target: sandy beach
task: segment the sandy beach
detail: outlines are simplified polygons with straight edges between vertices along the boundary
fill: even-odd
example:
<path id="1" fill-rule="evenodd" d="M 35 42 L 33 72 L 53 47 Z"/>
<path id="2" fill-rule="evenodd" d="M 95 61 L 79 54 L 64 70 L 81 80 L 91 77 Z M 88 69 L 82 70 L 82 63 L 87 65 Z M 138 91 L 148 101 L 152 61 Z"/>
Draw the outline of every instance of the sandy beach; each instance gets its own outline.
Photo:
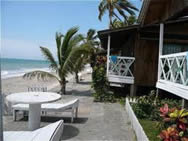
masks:
<path id="1" fill-rule="evenodd" d="M 35 79 L 33 80 L 28 80 L 24 79 L 20 76 L 21 77 L 15 77 L 4 79 L 2 81 L 2 90 L 3 94 L 7 95 L 8 94 L 17 92 L 21 92 L 28 91 L 28 87 L 47 87 L 48 91 L 49 90 L 55 87 L 59 84 L 57 80 L 53 79 L 49 79 L 48 81 L 40 81 Z"/>
<path id="2" fill-rule="evenodd" d="M 35 79 L 29 80 L 31 79 L 23 79 L 23 77 L 21 76 L 17 77 L 15 77 L 4 79 L 2 81 L 2 93 L 5 95 L 11 94 L 12 93 L 28 91 L 28 87 L 47 87 L 47 90 L 50 91 L 55 88 L 56 88 L 56 91 L 60 90 L 59 83 L 56 79 L 52 79 L 52 78 L 45 81 Z M 70 73 L 66 79 L 68 80 L 67 87 L 69 90 L 72 89 L 73 85 L 73 83 L 75 83 L 74 75 L 71 74 Z M 87 72 L 87 70 L 85 70 L 81 72 L 83 77 Z"/>

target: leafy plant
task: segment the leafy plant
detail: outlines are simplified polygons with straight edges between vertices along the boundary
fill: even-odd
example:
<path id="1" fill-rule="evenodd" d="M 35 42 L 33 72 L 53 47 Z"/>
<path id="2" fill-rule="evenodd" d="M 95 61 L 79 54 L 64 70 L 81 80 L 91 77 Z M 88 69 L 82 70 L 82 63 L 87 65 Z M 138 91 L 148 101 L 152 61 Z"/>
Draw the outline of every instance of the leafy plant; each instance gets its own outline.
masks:
<path id="1" fill-rule="evenodd" d="M 106 75 L 106 57 L 102 56 L 97 56 L 95 66 L 93 70 L 92 77 L 92 87 L 94 88 L 95 92 L 93 95 L 94 97 L 94 101 L 99 102 L 115 102 L 116 100 L 116 99 L 113 93 L 111 92 L 109 92 L 109 86 Z"/>
<path id="2" fill-rule="evenodd" d="M 176 100 L 172 99 L 160 99 L 156 93 L 155 91 L 151 91 L 149 95 L 146 95 L 136 98 L 136 103 L 133 103 L 132 106 L 134 111 L 138 118 L 143 119 L 157 120 L 155 121 L 161 120 L 161 117 L 159 112 L 159 108 L 166 103 L 170 108 L 174 107 L 178 107 L 180 104 L 180 102 Z"/>
<path id="3" fill-rule="evenodd" d="M 159 138 L 164 141 L 188 141 L 188 111 L 187 111 L 184 109 L 172 108 L 170 109 L 166 103 L 164 106 L 160 108 L 160 114 L 163 119 L 163 123 L 162 121 L 163 126 L 165 129 L 160 132 Z"/>

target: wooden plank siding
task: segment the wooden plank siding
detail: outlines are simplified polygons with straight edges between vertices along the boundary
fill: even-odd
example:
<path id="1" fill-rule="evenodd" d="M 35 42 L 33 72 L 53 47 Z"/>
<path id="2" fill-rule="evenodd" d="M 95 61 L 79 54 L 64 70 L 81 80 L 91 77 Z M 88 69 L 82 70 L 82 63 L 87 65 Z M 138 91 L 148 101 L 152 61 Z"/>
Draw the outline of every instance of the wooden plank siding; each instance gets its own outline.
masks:
<path id="1" fill-rule="evenodd" d="M 145 25 L 157 23 L 164 21 L 173 17 L 174 17 L 178 16 L 177 13 L 183 10 L 188 7 L 188 1 L 186 0 L 149 0 L 150 2 L 148 7 L 147 10 L 145 10 L 141 11 L 140 16 L 139 23 L 140 21 L 141 25 Z M 146 1 L 148 0 L 144 0 Z"/>
<path id="2" fill-rule="evenodd" d="M 141 40 L 137 39 L 139 40 L 139 44 L 135 46 L 135 51 L 134 49 L 135 55 L 135 60 L 134 68 L 135 84 L 141 86 L 155 86 L 155 85 L 157 81 L 157 71 L 158 65 L 157 67 L 158 61 L 158 43 L 157 41 L 145 40 Z"/>

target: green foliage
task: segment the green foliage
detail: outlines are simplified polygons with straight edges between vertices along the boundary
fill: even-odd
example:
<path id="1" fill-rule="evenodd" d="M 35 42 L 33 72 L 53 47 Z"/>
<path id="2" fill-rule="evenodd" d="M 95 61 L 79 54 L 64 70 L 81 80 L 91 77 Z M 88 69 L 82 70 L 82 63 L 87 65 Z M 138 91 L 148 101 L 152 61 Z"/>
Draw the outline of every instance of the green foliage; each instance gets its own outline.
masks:
<path id="1" fill-rule="evenodd" d="M 160 115 L 162 118 L 163 119 L 161 123 L 162 123 L 162 127 L 164 128 L 159 135 L 160 139 L 163 141 L 169 140 L 170 141 L 188 141 L 188 111 L 184 109 L 178 109 L 175 107 L 170 109 L 166 103 L 164 106 L 160 108 Z"/>
<path id="2" fill-rule="evenodd" d="M 147 136 L 150 141 L 160 141 L 160 140 L 157 136 L 159 135 L 160 131 L 157 127 L 156 125 L 159 123 L 157 121 L 153 121 L 146 119 L 139 119 L 139 121 L 143 128 Z"/>
<path id="3" fill-rule="evenodd" d="M 112 18 L 114 18 L 114 17 L 121 21 L 122 21 L 120 17 L 118 16 L 122 16 L 125 22 L 127 22 L 128 17 L 126 13 L 128 13 L 130 15 L 135 15 L 135 11 L 138 11 L 138 9 L 128 1 L 116 0 L 101 0 L 101 1 L 98 8 L 99 12 L 99 17 L 98 15 L 99 20 L 102 20 L 102 18 L 106 11 L 108 12 L 110 23 L 110 27 L 114 26 L 112 24 Z"/>
<path id="4" fill-rule="evenodd" d="M 31 79 L 36 77 L 39 79 L 50 78 L 52 77 L 58 80 L 59 84 L 61 85 L 61 89 L 60 93 L 65 94 L 66 82 L 66 77 L 67 77 L 70 72 L 74 71 L 73 64 L 83 64 L 79 62 L 77 63 L 78 59 L 83 53 L 82 51 L 73 51 L 80 46 L 80 42 L 84 39 L 83 38 L 80 34 L 77 34 L 77 33 L 79 29 L 78 27 L 72 27 L 67 31 L 65 35 L 64 35 L 60 33 L 56 33 L 55 39 L 56 43 L 57 51 L 57 56 L 58 60 L 56 61 L 49 49 L 45 47 L 40 47 L 41 51 L 45 58 L 50 64 L 50 66 L 49 67 L 57 73 L 55 75 L 51 73 L 43 71 L 36 71 L 30 72 L 24 75 L 23 77 L 25 78 L 29 78 Z M 75 56 L 77 57 L 72 57 Z"/>
<path id="5" fill-rule="evenodd" d="M 178 107 L 180 105 L 180 101 L 179 101 L 172 99 L 161 99 L 156 95 L 155 91 L 150 91 L 152 92 L 148 95 L 145 95 L 140 97 L 136 99 L 136 103 L 132 103 L 132 107 L 136 115 L 139 119 L 144 119 L 157 120 L 161 120 L 160 114 L 159 111 L 160 107 L 165 103 L 169 104 L 169 107 L 174 107 L 174 106 Z"/>
<path id="6" fill-rule="evenodd" d="M 130 15 L 127 20 L 128 21 L 124 21 L 124 22 L 120 20 L 116 19 L 118 18 L 113 19 L 112 26 L 112 28 L 117 28 L 129 26 L 135 24 L 137 20 L 135 15 Z"/>
<path id="7" fill-rule="evenodd" d="M 118 98 L 120 99 L 118 100 L 121 105 L 124 106 L 125 106 L 125 101 L 126 103 L 125 97 L 120 97 L 122 98 Z"/>
<path id="8" fill-rule="evenodd" d="M 94 69 L 93 67 L 92 80 L 92 87 L 94 88 L 95 92 L 93 95 L 94 97 L 94 101 L 99 102 L 116 102 L 116 100 L 114 94 L 111 92 L 109 92 L 109 87 L 106 75 L 106 57 L 102 56 L 98 56 L 96 62 Z"/>

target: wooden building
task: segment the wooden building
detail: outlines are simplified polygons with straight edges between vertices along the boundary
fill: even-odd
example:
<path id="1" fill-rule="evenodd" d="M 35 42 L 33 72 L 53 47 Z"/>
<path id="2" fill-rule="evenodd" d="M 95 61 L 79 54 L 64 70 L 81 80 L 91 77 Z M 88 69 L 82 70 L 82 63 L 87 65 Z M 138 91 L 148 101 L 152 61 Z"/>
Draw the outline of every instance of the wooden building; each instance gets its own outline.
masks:
<path id="1" fill-rule="evenodd" d="M 186 68 L 181 68 L 182 66 L 177 63 L 172 67 L 184 69 L 184 72 L 182 72 L 183 77 L 178 75 L 173 76 L 168 73 L 176 73 L 171 71 L 169 67 L 166 63 L 168 60 L 164 61 L 164 58 L 159 59 L 162 54 L 170 54 L 180 52 L 188 51 L 188 17 L 187 2 L 183 0 L 175 1 L 177 0 L 144 0 L 142 8 L 139 17 L 137 25 L 130 26 L 122 28 L 114 29 L 103 30 L 98 32 L 99 37 L 101 41 L 102 47 L 107 50 L 108 61 L 107 62 L 107 76 L 111 85 L 118 86 L 131 85 L 131 94 L 134 95 L 138 86 L 151 87 L 156 87 L 156 83 L 159 89 L 166 86 L 160 86 L 159 79 L 166 78 L 164 75 L 171 75 L 167 77 L 172 77 L 167 79 L 173 79 L 175 76 L 179 84 L 182 81 L 183 85 L 188 85 L 186 66 L 187 61 L 186 52 L 184 53 L 183 60 L 183 64 Z M 161 22 L 163 23 L 163 27 L 165 27 L 164 33 L 162 36 Z M 164 62 L 163 69 L 162 71 L 161 64 L 157 62 Z M 160 46 L 164 43 L 163 51 Z M 164 70 L 167 71 L 163 74 Z M 176 8 L 173 7 L 176 5 Z M 180 60 L 179 63 L 182 63 Z M 171 58 L 170 61 L 172 63 Z M 162 56 L 165 57 L 169 56 Z"/>
<path id="2" fill-rule="evenodd" d="M 141 27 L 144 32 L 149 32 L 151 38 L 151 33 L 154 40 L 159 39 L 159 44 L 158 49 L 159 47 L 158 64 L 158 76 L 157 80 L 156 87 L 160 89 L 171 93 L 186 99 L 188 99 L 188 0 L 157 0 L 159 1 L 153 0 L 145 0 L 138 20 Z M 146 30 L 146 27 L 150 27 L 151 28 Z M 158 38 L 155 34 L 159 34 Z M 154 26 L 158 26 L 155 29 Z"/>

